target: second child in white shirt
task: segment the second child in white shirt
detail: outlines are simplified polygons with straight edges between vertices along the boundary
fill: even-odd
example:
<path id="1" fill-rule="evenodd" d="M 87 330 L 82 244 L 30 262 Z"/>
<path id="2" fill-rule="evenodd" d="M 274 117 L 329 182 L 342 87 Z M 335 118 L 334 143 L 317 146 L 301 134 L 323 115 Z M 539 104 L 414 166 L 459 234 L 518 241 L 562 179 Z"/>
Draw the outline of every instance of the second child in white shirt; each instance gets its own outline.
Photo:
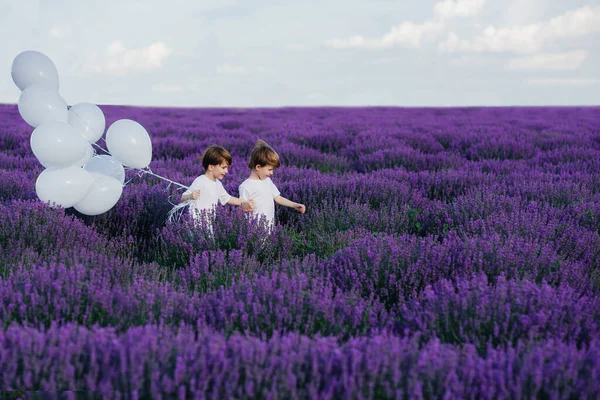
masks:
<path id="1" fill-rule="evenodd" d="M 255 144 L 250 156 L 249 167 L 251 171 L 250 175 L 239 187 L 240 199 L 245 202 L 254 201 L 254 205 L 253 214 L 257 217 L 265 216 L 270 230 L 273 226 L 275 221 L 275 203 L 284 206 L 292 208 L 301 213 L 305 213 L 306 209 L 305 205 L 291 201 L 280 195 L 280 192 L 270 178 L 273 174 L 274 170 L 280 166 L 280 160 L 279 156 L 267 143 L 262 140 L 258 140 Z"/>

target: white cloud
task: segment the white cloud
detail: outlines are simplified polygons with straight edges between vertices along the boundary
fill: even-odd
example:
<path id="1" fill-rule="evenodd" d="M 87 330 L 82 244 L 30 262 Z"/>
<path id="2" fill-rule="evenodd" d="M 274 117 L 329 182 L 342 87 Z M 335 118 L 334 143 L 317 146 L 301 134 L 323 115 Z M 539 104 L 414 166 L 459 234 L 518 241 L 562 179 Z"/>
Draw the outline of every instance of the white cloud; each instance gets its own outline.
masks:
<path id="1" fill-rule="evenodd" d="M 594 78 L 534 78 L 526 81 L 527 85 L 540 86 L 583 86 L 599 84 L 600 83 L 600 79 Z"/>
<path id="2" fill-rule="evenodd" d="M 441 18 L 466 17 L 470 17 L 479 13 L 483 7 L 485 0 L 443 0 L 435 4 L 433 10 L 435 15 Z"/>
<path id="3" fill-rule="evenodd" d="M 172 93 L 181 93 L 184 91 L 182 87 L 178 85 L 172 85 L 161 82 L 161 83 L 153 85 L 152 88 L 152 92 L 165 94 Z"/>
<path id="4" fill-rule="evenodd" d="M 577 37 L 600 32 L 600 5 L 594 6 L 585 6 L 575 10 L 570 11 L 560 16 L 551 19 L 547 24 L 546 28 L 550 37 Z"/>
<path id="5" fill-rule="evenodd" d="M 480 36 L 470 40 L 460 38 L 453 32 L 449 32 L 447 38 L 438 45 L 440 50 L 446 52 L 503 52 L 526 53 L 538 51 L 542 46 L 543 42 L 540 35 L 541 29 L 541 25 L 536 24 L 523 27 L 505 28 L 496 29 L 494 26 L 488 26 Z"/>
<path id="6" fill-rule="evenodd" d="M 579 67 L 587 57 L 587 52 L 584 50 L 573 51 L 560 53 L 546 53 L 511 59 L 507 68 L 514 70 L 538 70 L 542 69 L 551 70 L 573 70 Z"/>
<path id="7" fill-rule="evenodd" d="M 376 39 L 366 39 L 361 36 L 353 36 L 346 39 L 333 39 L 326 42 L 327 46 L 335 49 L 352 48 L 368 48 L 375 49 L 388 48 L 396 46 L 411 48 L 419 48 L 424 40 L 432 38 L 443 30 L 443 23 L 436 21 L 426 21 L 423 23 L 415 23 L 410 21 L 406 21 L 394 27 L 387 33 L 381 37 Z"/>
<path id="8" fill-rule="evenodd" d="M 356 35 L 342 39 L 333 39 L 326 41 L 326 46 L 335 49 L 355 48 L 382 49 L 398 46 L 408 48 L 420 48 L 425 40 L 431 40 L 445 30 L 445 20 L 457 17 L 472 17 L 480 12 L 484 4 L 485 0 L 443 0 L 436 3 L 433 8 L 434 18 L 422 22 L 404 21 L 397 25 L 391 28 L 389 32 L 378 38 L 366 38 L 361 35 Z"/>
<path id="9" fill-rule="evenodd" d="M 446 52 L 497 52 L 530 53 L 540 51 L 548 43 L 561 38 L 578 37 L 600 32 L 600 6 L 585 6 L 578 9 L 569 11 L 546 22 L 531 24 L 524 26 L 516 26 L 505 28 L 497 28 L 493 26 L 489 26 L 478 36 L 472 39 L 461 39 L 454 32 L 450 32 L 445 40 L 439 43 L 439 49 Z"/>
<path id="10" fill-rule="evenodd" d="M 156 42 L 146 47 L 135 49 L 127 49 L 121 40 L 115 40 L 107 46 L 101 58 L 96 52 L 89 57 L 87 65 L 87 69 L 97 73 L 101 73 L 121 75 L 131 71 L 162 69 L 166 58 L 173 52 L 163 42 Z"/>

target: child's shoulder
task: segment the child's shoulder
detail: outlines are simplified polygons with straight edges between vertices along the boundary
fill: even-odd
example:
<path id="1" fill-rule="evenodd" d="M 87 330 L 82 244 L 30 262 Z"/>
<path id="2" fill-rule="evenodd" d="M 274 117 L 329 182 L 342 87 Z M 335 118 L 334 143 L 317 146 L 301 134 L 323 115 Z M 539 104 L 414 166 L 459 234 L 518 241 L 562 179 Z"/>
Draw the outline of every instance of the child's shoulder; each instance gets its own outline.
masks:
<path id="1" fill-rule="evenodd" d="M 201 177 L 203 176 L 197 176 L 192 182 L 192 184 L 196 184 L 200 182 L 201 182 Z"/>
<path id="2" fill-rule="evenodd" d="M 245 179 L 247 180 L 242 181 L 239 186 L 241 187 L 244 186 L 248 185 L 248 183 L 249 179 Z"/>
<path id="3" fill-rule="evenodd" d="M 208 183 L 209 181 L 209 180 L 205 175 L 201 175 L 197 177 L 196 177 L 192 183 L 193 186 L 204 185 Z"/>
<path id="4" fill-rule="evenodd" d="M 265 183 L 266 185 L 275 186 L 274 182 L 272 181 L 270 177 L 269 177 L 265 179 Z"/>
<path id="5" fill-rule="evenodd" d="M 261 181 L 248 178 L 247 178 L 239 185 L 242 186 L 247 186 L 254 185 L 258 182 L 262 182 Z"/>

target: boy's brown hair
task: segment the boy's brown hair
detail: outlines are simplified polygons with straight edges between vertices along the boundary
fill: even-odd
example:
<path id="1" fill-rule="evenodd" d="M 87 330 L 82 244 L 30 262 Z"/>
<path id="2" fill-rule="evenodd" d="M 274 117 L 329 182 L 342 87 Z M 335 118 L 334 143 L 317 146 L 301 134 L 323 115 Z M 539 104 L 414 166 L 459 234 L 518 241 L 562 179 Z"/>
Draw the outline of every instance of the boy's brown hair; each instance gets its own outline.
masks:
<path id="1" fill-rule="evenodd" d="M 220 146 L 214 145 L 210 145 L 204 152 L 201 157 L 202 165 L 205 171 L 208 171 L 208 165 L 219 165 L 225 161 L 230 167 L 232 163 L 232 156 L 227 150 Z"/>
<path id="2" fill-rule="evenodd" d="M 278 154 L 263 140 L 259 139 L 256 142 L 250 156 L 250 160 L 248 166 L 252 170 L 254 170 L 256 166 L 271 166 L 275 168 L 275 169 L 280 167 L 280 159 Z"/>

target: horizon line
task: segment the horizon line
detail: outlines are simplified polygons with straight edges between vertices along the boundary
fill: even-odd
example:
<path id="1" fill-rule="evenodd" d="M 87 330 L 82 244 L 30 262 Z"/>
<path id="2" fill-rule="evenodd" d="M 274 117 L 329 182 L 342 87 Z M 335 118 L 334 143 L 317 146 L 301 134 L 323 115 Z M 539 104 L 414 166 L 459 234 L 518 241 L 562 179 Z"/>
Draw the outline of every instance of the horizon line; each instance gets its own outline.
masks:
<path id="1" fill-rule="evenodd" d="M 446 109 L 457 108 L 593 108 L 600 107 L 600 104 L 558 104 L 536 105 L 523 105 L 519 104 L 509 105 L 409 105 L 411 106 L 403 105 L 291 105 L 269 106 L 187 106 L 165 105 L 147 105 L 125 104 L 106 104 L 86 102 L 81 102 L 94 104 L 101 107 L 149 108 L 174 109 L 230 109 L 247 110 L 295 108 L 302 109 L 328 108 L 335 109 L 354 109 L 379 108 L 428 109 L 438 109 L 442 108 Z M 8 103 L 0 102 L 0 106 L 11 106 L 18 107 L 18 103 Z"/>

